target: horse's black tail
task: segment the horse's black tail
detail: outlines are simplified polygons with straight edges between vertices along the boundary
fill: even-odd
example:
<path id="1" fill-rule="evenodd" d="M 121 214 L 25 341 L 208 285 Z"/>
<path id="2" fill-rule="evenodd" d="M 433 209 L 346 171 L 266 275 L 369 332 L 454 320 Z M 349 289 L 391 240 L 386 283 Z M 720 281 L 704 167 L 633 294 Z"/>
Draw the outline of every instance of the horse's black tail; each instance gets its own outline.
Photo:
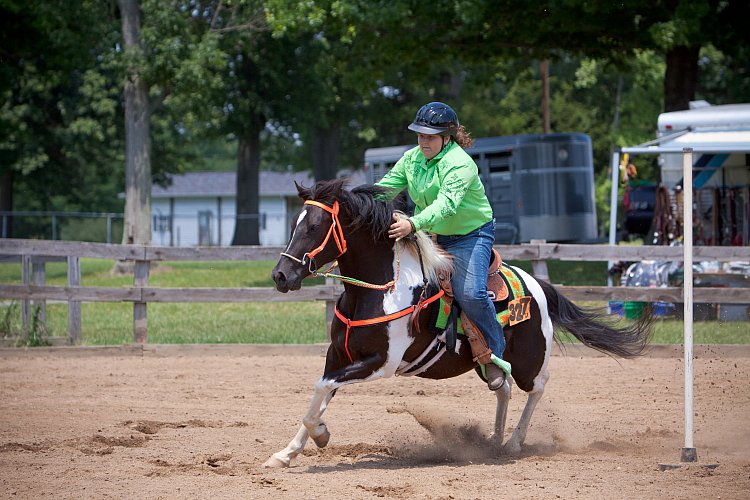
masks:
<path id="1" fill-rule="evenodd" d="M 538 280 L 547 299 L 548 307 L 548 312 L 554 326 L 571 334 L 585 345 L 604 353 L 625 358 L 630 358 L 643 354 L 653 331 L 654 316 L 651 307 L 647 306 L 641 319 L 627 326 L 619 327 L 608 320 L 604 311 L 581 308 L 562 295 L 554 286 L 544 281 Z"/>

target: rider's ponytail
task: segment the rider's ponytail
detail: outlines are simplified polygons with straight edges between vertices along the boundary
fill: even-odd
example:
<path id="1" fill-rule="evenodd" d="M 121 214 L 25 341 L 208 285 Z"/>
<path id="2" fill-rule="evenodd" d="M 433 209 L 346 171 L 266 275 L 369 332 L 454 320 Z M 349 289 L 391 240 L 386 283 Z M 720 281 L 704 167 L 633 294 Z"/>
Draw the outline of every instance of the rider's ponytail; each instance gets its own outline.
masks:
<path id="1" fill-rule="evenodd" d="M 454 138 L 457 143 L 464 149 L 471 147 L 473 144 L 473 140 L 468 132 L 463 125 L 459 125 L 458 129 L 456 131 Z"/>

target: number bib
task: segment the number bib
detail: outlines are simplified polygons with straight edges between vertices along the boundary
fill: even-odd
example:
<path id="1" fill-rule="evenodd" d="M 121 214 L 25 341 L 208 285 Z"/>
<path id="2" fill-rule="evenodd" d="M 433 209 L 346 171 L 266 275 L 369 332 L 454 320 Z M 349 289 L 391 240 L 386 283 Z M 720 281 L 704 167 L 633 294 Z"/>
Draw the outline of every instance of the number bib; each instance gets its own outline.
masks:
<path id="1" fill-rule="evenodd" d="M 513 300 L 508 303 L 508 307 L 509 317 L 508 315 L 509 327 L 529 319 L 531 314 L 530 307 L 531 297 L 525 296 Z"/>

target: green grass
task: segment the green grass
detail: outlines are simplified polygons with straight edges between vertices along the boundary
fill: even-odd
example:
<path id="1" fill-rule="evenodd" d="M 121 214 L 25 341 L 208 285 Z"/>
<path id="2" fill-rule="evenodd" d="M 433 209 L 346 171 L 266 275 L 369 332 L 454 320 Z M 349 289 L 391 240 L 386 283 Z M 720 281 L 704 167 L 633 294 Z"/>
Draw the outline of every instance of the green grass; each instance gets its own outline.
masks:
<path id="1" fill-rule="evenodd" d="M 325 304 L 321 302 L 258 302 L 254 303 L 156 303 L 148 305 L 148 342 L 153 343 L 316 343 L 325 341 Z M 274 262 L 238 262 L 166 262 L 152 269 L 148 285 L 156 287 L 273 287 L 270 275 Z M 120 345 L 132 342 L 133 308 L 131 303 L 82 303 L 82 342 L 86 345 Z M 549 272 L 552 282 L 570 285 L 606 285 L 606 262 L 571 262 L 549 261 Z M 694 342 L 709 344 L 750 344 L 750 324 L 746 322 L 726 322 L 711 321 L 694 323 Z M 133 276 L 115 276 L 110 273 L 114 262 L 100 259 L 82 259 L 82 285 L 110 287 L 132 286 Z M 683 323 L 674 319 L 659 319 L 657 323 L 653 342 L 659 344 L 681 344 Z M 65 336 L 67 329 L 67 306 L 63 303 L 48 303 L 46 331 L 49 336 Z M 17 302 L 0 303 L 0 334 L 17 336 L 20 331 L 20 308 Z M 21 284 L 20 264 L 0 264 L 0 284 Z M 66 281 L 66 264 L 53 263 L 46 266 L 47 284 L 64 285 Z M 514 263 L 531 272 L 531 262 Z M 306 280 L 305 286 L 320 284 L 323 280 Z"/>
<path id="2" fill-rule="evenodd" d="M 321 302 L 287 302 L 265 303 L 168 303 L 157 303 L 148 306 L 148 342 L 153 343 L 175 344 L 204 343 L 316 343 L 325 341 L 325 305 Z M 82 343 L 88 345 L 118 345 L 132 342 L 133 308 L 131 304 L 121 303 L 82 303 Z M 56 303 L 47 305 L 47 331 L 50 336 L 65 336 L 67 328 L 67 308 L 65 304 Z M 20 331 L 20 321 L 15 322 L 15 331 Z"/>

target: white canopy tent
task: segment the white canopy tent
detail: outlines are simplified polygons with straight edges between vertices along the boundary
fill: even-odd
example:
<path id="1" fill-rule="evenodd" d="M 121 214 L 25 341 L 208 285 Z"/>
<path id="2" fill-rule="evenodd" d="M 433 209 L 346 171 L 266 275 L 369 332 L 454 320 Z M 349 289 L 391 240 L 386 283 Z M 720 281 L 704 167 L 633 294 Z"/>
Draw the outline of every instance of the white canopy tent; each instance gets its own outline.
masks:
<path id="1" fill-rule="evenodd" d="M 710 108 L 662 114 L 659 119 L 660 138 L 634 147 L 624 147 L 612 155 L 612 181 L 609 244 L 616 245 L 616 231 L 620 154 L 661 154 L 662 183 L 673 187 L 681 179 L 683 185 L 694 186 L 697 181 L 700 187 L 710 182 L 715 173 L 722 169 L 721 182 L 744 186 L 747 197 L 750 175 L 747 158 L 750 153 L 750 104 L 714 106 L 733 113 L 739 123 L 726 124 L 726 117 Z M 697 462 L 697 453 L 693 443 L 693 210 L 693 189 L 685 189 L 683 206 L 684 281 L 683 287 L 684 315 L 684 412 L 685 440 L 681 455 L 681 462 Z M 684 123 L 692 112 L 692 122 L 700 125 L 694 128 Z M 748 234 L 748 222 L 745 218 L 745 234 Z M 672 122 L 684 125 L 675 128 Z M 694 181 L 694 169 L 698 174 Z"/>

